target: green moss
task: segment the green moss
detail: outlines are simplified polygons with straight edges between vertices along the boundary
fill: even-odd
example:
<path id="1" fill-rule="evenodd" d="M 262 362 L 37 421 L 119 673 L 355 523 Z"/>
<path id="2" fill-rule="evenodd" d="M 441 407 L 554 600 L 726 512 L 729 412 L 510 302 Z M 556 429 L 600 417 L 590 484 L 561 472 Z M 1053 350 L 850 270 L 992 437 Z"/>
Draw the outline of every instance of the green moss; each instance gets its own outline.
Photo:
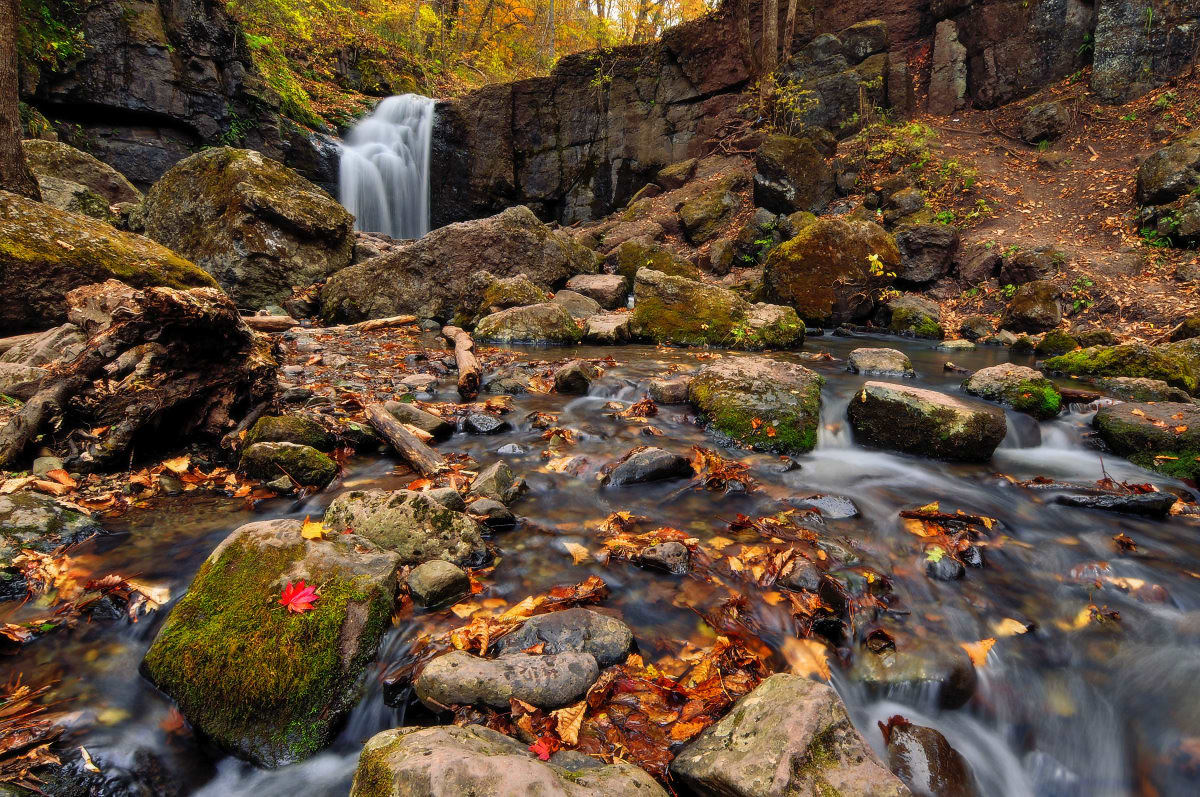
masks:
<path id="1" fill-rule="evenodd" d="M 1139 344 L 1124 344 L 1111 347 L 1093 347 L 1072 352 L 1046 360 L 1045 366 L 1052 371 L 1079 376 L 1120 376 L 1159 379 L 1195 395 L 1197 388 L 1197 377 L 1181 357 L 1159 349 Z"/>
<path id="2" fill-rule="evenodd" d="M 1003 399 L 1016 410 L 1044 420 L 1056 417 L 1061 410 L 1062 396 L 1048 380 L 1025 380 L 1005 390 Z"/>
<path id="3" fill-rule="evenodd" d="M 238 468 L 251 477 L 267 480 L 273 480 L 286 474 L 302 485 L 322 487 L 329 483 L 337 474 L 337 464 L 327 456 L 311 446 L 284 442 L 260 442 L 244 449 Z"/>
<path id="4" fill-rule="evenodd" d="M 697 280 L 700 276 L 700 269 L 661 246 L 636 240 L 628 240 L 619 245 L 612 256 L 615 261 L 615 272 L 633 281 L 639 268 L 649 268 L 673 276 L 679 276 Z"/>
<path id="5" fill-rule="evenodd" d="M 1139 466 L 1174 478 L 1196 482 L 1200 482 L 1200 450 L 1185 450 L 1181 451 L 1162 451 L 1134 454 L 1129 457 L 1130 461 Z"/>
<path id="6" fill-rule="evenodd" d="M 898 307 L 893 311 L 889 327 L 894 332 L 898 334 L 910 334 L 918 338 L 939 339 L 944 338 L 944 331 L 940 324 L 932 317 L 914 308 L 904 307 Z"/>
<path id="7" fill-rule="evenodd" d="M 1078 347 L 1077 340 L 1061 330 L 1051 330 L 1044 335 L 1035 348 L 1036 354 L 1045 357 L 1058 356 L 1074 350 Z"/>
<path id="8" fill-rule="evenodd" d="M 820 408 L 820 380 L 814 383 L 799 399 L 799 405 L 791 394 L 780 396 L 778 402 L 769 396 L 750 404 L 737 390 L 722 389 L 698 377 L 690 387 L 692 402 L 703 411 L 712 427 L 733 439 L 756 450 L 784 453 L 805 453 L 815 448 Z"/>
<path id="9" fill-rule="evenodd" d="M 266 416 L 258 420 L 243 440 L 243 449 L 260 442 L 288 442 L 308 446 L 319 451 L 329 452 L 334 446 L 334 439 L 321 425 L 311 419 L 300 416 Z"/>
<path id="10" fill-rule="evenodd" d="M 745 311 L 730 304 L 717 301 L 700 307 L 666 303 L 654 295 L 638 299 L 631 320 L 633 327 L 656 343 L 668 343 L 680 345 L 728 345 L 732 340 L 732 329 L 745 318 Z"/>

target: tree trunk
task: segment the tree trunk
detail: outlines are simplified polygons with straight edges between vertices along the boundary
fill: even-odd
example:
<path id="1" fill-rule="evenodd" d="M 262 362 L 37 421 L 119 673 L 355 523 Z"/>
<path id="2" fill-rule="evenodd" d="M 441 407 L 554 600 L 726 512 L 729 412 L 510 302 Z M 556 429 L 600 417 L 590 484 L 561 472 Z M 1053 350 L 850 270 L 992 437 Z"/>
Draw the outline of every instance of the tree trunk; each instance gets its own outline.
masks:
<path id="1" fill-rule="evenodd" d="M 19 56 L 17 50 L 17 37 L 20 0 L 0 0 L 0 188 L 38 201 L 42 198 L 37 183 L 25 160 L 21 142 L 22 135 L 19 111 Z"/>
<path id="2" fill-rule="evenodd" d="M 364 407 L 368 423 L 391 445 L 394 450 L 423 476 L 431 476 L 436 475 L 446 469 L 447 463 L 442 456 L 417 438 L 407 427 L 388 412 L 382 404 L 374 403 Z"/>
<path id="3" fill-rule="evenodd" d="M 782 61 L 786 63 L 790 57 L 793 41 L 795 34 L 795 28 L 798 0 L 788 0 L 783 46 Z"/>
<path id="4" fill-rule="evenodd" d="M 474 399 L 478 393 L 480 382 L 481 366 L 474 352 L 474 342 L 470 335 L 460 328 L 453 326 L 445 326 L 442 331 L 443 336 L 454 345 L 456 364 L 459 372 L 458 391 L 461 397 L 467 400 Z"/>
<path id="5" fill-rule="evenodd" d="M 763 25 L 760 88 L 761 95 L 765 98 L 771 94 L 774 80 L 774 74 L 778 61 L 779 34 L 778 30 L 779 16 L 779 9 L 778 0 L 763 0 Z"/>

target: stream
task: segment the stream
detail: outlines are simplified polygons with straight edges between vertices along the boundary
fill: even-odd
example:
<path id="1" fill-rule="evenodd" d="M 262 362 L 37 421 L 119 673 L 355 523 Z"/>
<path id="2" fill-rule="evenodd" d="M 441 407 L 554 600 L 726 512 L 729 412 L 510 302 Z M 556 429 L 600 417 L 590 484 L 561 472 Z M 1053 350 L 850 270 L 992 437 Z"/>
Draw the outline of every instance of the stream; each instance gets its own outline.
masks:
<path id="1" fill-rule="evenodd" d="M 586 397 L 539 394 L 514 396 L 511 431 L 491 436 L 456 435 L 438 448 L 469 453 L 483 464 L 496 460 L 499 448 L 515 444 L 523 452 L 503 455 L 531 489 L 514 507 L 525 523 L 493 537 L 501 552 L 487 594 L 513 602 L 551 586 L 600 575 L 612 590 L 606 606 L 631 626 L 647 663 L 710 631 L 678 597 L 707 587 L 702 582 L 617 562 L 575 561 L 564 542 L 599 549 L 593 530 L 609 513 L 625 509 L 704 540 L 724 534 L 739 513 L 756 517 L 786 509 L 788 500 L 823 493 L 852 499 L 860 516 L 826 522 L 829 533 L 856 541 L 876 569 L 889 575 L 908 615 L 899 622 L 913 637 L 967 643 L 999 637 L 981 668 L 976 696 L 962 709 L 942 710 L 921 692 L 871 696 L 835 664 L 832 681 L 867 740 L 882 754 L 884 746 L 876 723 L 896 714 L 940 730 L 969 763 L 982 793 L 989 795 L 1109 795 L 1144 793 L 1150 783 L 1162 794 L 1196 793 L 1200 779 L 1200 535 L 1191 521 L 1173 517 L 1162 522 L 1053 504 L 1044 493 L 1011 483 L 1039 476 L 1087 484 L 1107 475 L 1117 481 L 1150 482 L 1183 494 L 1189 488 L 1087 447 L 1092 408 L 1073 407 L 1051 423 L 1008 412 L 1009 434 L 988 465 L 950 464 L 856 447 L 844 416 L 847 403 L 866 377 L 845 371 L 845 356 L 860 345 L 902 349 L 913 360 L 919 386 L 956 393 L 964 375 L 943 371 L 948 359 L 971 371 L 1008 360 L 1033 363 L 1000 347 L 942 353 L 926 342 L 886 338 L 826 338 L 809 338 L 805 352 L 830 351 L 834 361 L 805 360 L 797 353 L 772 355 L 801 362 L 826 377 L 818 447 L 785 472 L 778 457 L 727 447 L 692 421 L 687 406 L 662 406 L 651 422 L 664 436 L 647 438 L 640 426 L 606 414 L 605 403 L 642 399 L 648 381 L 676 362 L 694 370 L 699 352 L 639 346 L 573 348 L 569 356 L 616 359 Z M 383 677 L 403 661 L 425 623 L 405 622 L 387 632 L 360 701 L 334 745 L 309 761 L 269 772 L 202 748 L 164 697 L 137 674 L 138 666 L 169 606 L 138 621 L 92 622 L 46 636 L 0 663 L 0 678 L 20 671 L 29 682 L 62 681 L 53 695 L 79 714 L 70 744 L 84 745 L 105 773 L 113 795 L 164 793 L 146 782 L 174 783 L 183 795 L 281 797 L 347 794 L 362 742 L 381 729 L 434 719 L 404 693 L 389 694 Z M 105 522 L 112 533 L 83 544 L 71 556 L 97 574 L 113 572 L 169 588 L 173 600 L 183 593 L 205 557 L 229 531 L 253 519 L 318 516 L 340 488 L 400 487 L 392 459 L 357 457 L 340 483 L 304 502 L 269 500 L 250 512 L 241 499 L 177 497 Z M 748 462 L 757 490 L 725 494 L 689 488 L 684 481 L 601 490 L 596 479 L 600 468 L 636 445 L 656 445 L 685 454 L 696 444 Z M 927 578 L 921 541 L 903 529 L 897 512 L 931 503 L 999 520 L 1005 543 L 987 549 L 986 566 L 953 583 Z M 560 413 L 557 425 L 580 431 L 580 442 L 562 453 L 585 458 L 571 472 L 552 473 L 541 453 L 546 444 L 524 418 L 533 410 Z M 751 596 L 750 609 L 765 641 L 775 649 L 788 631 L 771 605 Z M 1162 590 L 1084 586 L 1071 574 L 1099 562 L 1126 584 L 1158 585 Z M 1116 627 L 1075 623 L 1090 600 L 1121 613 Z M 1034 625 L 1027 634 L 997 635 L 996 625 L 1007 618 Z M 1137 542 L 1137 552 L 1118 554 L 1111 539 L 1122 532 Z M 462 623 L 445 609 L 429 619 L 445 629 Z M 561 358 L 566 351 L 539 348 L 527 354 L 535 360 Z M 457 400 L 451 380 L 442 380 L 437 400 Z"/>

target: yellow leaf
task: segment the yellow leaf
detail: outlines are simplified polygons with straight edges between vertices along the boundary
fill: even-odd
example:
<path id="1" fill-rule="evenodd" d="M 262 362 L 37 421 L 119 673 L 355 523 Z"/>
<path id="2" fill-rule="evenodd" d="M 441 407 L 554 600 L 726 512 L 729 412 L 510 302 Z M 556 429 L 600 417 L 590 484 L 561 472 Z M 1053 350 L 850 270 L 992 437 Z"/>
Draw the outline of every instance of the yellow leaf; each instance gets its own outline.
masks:
<path id="1" fill-rule="evenodd" d="M 992 627 L 995 634 L 999 637 L 1006 637 L 1016 635 L 1021 635 L 1027 633 L 1028 629 L 1026 624 L 1011 618 L 1006 618 L 993 624 Z"/>
<path id="2" fill-rule="evenodd" d="M 306 516 L 301 529 L 301 535 L 304 539 L 315 540 L 323 539 L 328 530 L 324 527 L 323 522 L 310 520 L 310 516 Z"/>
<path id="3" fill-rule="evenodd" d="M 472 602 L 460 603 L 450 606 L 450 610 L 461 619 L 466 619 L 480 609 L 480 604 Z"/>
<path id="4" fill-rule="evenodd" d="M 938 513 L 940 510 L 940 503 L 936 501 L 918 508 L 916 511 L 920 513 Z"/>
<path id="5" fill-rule="evenodd" d="M 578 565 L 586 561 L 590 558 L 590 553 L 586 547 L 577 543 L 571 542 L 563 542 L 563 546 L 566 550 L 573 558 L 574 564 Z"/>
<path id="6" fill-rule="evenodd" d="M 176 475 L 182 475 L 188 472 L 190 468 L 190 456 L 183 455 L 178 457 L 166 460 L 162 463 L 166 468 Z"/>
<path id="7" fill-rule="evenodd" d="M 977 642 L 969 643 L 960 643 L 976 667 L 981 667 L 985 665 L 988 653 L 995 643 L 995 638 L 987 638 Z"/>
<path id="8" fill-rule="evenodd" d="M 91 756 L 84 746 L 79 747 L 85 770 L 92 773 L 99 773 L 102 771 L 94 762 Z"/>
<path id="9" fill-rule="evenodd" d="M 712 549 L 719 551 L 730 545 L 734 544 L 734 540 L 719 536 L 716 536 L 709 539 L 707 543 Z"/>
<path id="10" fill-rule="evenodd" d="M 583 721 L 587 706 L 586 699 L 572 706 L 565 707 L 551 712 L 551 716 L 556 720 L 556 731 L 562 741 L 570 745 L 578 744 L 578 735 Z"/>
<path id="11" fill-rule="evenodd" d="M 816 675 L 823 680 L 828 680 L 831 675 L 825 647 L 822 643 L 811 639 L 798 639 L 791 637 L 784 640 L 781 651 L 792 673 L 804 676 Z"/>

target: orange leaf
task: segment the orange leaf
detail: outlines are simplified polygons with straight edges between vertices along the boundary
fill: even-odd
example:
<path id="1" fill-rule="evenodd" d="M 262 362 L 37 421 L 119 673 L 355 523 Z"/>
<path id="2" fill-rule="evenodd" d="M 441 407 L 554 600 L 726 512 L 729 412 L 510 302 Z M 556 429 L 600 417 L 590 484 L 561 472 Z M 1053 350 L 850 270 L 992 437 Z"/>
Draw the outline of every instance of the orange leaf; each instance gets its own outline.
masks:
<path id="1" fill-rule="evenodd" d="M 969 643 L 960 643 L 976 667 L 982 667 L 986 662 L 988 653 L 995 643 L 995 638 L 987 638 L 977 642 Z"/>
<path id="2" fill-rule="evenodd" d="M 61 484 L 71 488 L 77 487 L 78 483 L 63 469 L 55 469 L 47 472 L 46 476 Z"/>
<path id="3" fill-rule="evenodd" d="M 828 680 L 831 675 L 825 647 L 822 643 L 812 639 L 798 639 L 791 637 L 784 640 L 781 651 L 789 666 L 790 671 L 795 674 L 805 676 L 816 675 L 823 680 Z"/>
<path id="4" fill-rule="evenodd" d="M 583 721 L 587 706 L 586 700 L 578 703 L 549 713 L 556 720 L 556 731 L 565 744 L 574 745 L 578 743 L 578 735 Z"/>

